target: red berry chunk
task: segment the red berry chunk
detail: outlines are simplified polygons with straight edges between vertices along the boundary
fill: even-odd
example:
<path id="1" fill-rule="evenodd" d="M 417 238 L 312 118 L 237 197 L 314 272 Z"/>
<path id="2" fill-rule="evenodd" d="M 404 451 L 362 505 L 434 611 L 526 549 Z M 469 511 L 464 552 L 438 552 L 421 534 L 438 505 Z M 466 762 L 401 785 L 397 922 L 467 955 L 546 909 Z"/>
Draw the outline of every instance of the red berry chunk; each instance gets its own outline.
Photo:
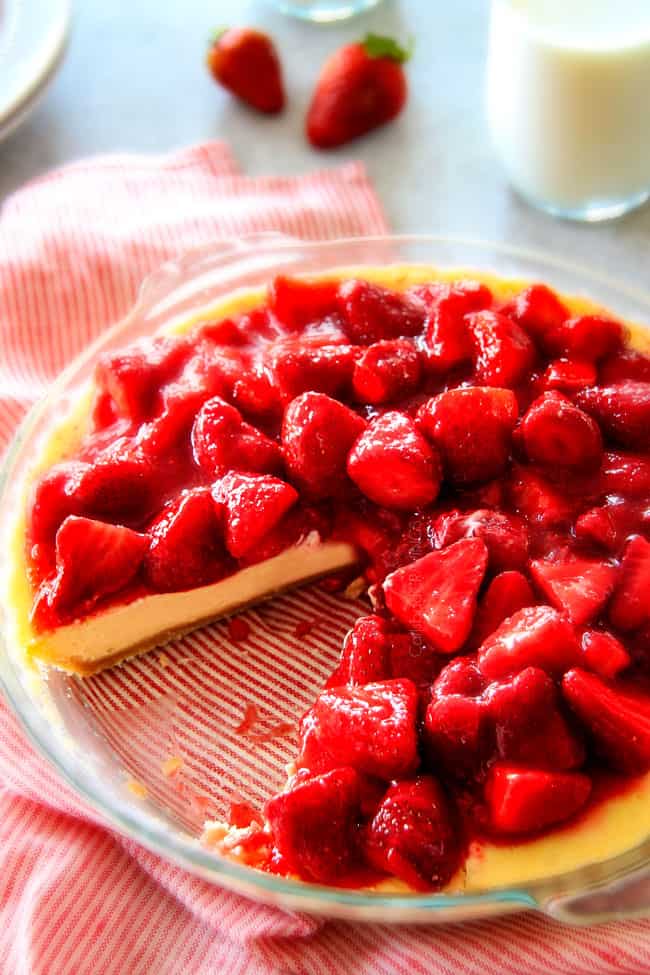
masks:
<path id="1" fill-rule="evenodd" d="M 303 392 L 312 391 L 325 393 L 330 396 L 344 396 L 349 393 L 355 360 L 355 348 L 349 345 L 322 344 L 296 347 L 291 345 L 281 347 L 273 359 L 273 374 L 285 402 L 289 401 Z"/>
<path id="2" fill-rule="evenodd" d="M 468 330 L 464 320 L 464 314 L 471 309 L 463 309 L 464 303 L 457 300 L 456 296 L 450 294 L 442 298 L 436 305 L 427 319 L 425 330 L 425 348 L 427 355 L 427 363 L 432 372 L 443 373 L 472 360 L 473 348 Z"/>
<path id="3" fill-rule="evenodd" d="M 488 480 L 502 473 L 510 456 L 511 436 L 518 412 L 515 396 L 510 390 L 484 387 L 471 387 L 448 390 L 428 400 L 419 410 L 417 419 L 421 429 L 442 455 L 446 476 L 456 485 Z"/>
<path id="4" fill-rule="evenodd" d="M 135 343 L 126 349 L 103 358 L 98 364 L 95 377 L 98 388 L 111 396 L 119 415 L 135 420 L 143 420 L 152 414 L 160 387 L 180 369 L 190 350 L 187 339 L 163 336 Z"/>
<path id="5" fill-rule="evenodd" d="M 513 463 L 508 485 L 508 492 L 512 504 L 516 510 L 532 524 L 545 528 L 565 526 L 572 522 L 575 511 L 575 502 L 553 486 L 535 469 Z"/>
<path id="6" fill-rule="evenodd" d="M 159 591 L 176 591 L 189 589 L 216 581 L 228 571 L 230 564 L 222 542 L 219 522 L 209 488 L 198 488 L 183 492 L 166 506 L 147 531 L 151 539 L 144 565 L 145 577 L 152 587 Z"/>
<path id="7" fill-rule="evenodd" d="M 650 495 L 650 459 L 645 456 L 619 452 L 607 452 L 604 456 L 600 474 L 600 481 L 604 492 L 608 494 L 616 494 L 631 498 Z"/>
<path id="8" fill-rule="evenodd" d="M 368 344 L 382 340 L 417 334 L 422 330 L 424 322 L 424 312 L 421 307 L 406 296 L 374 284 L 360 280 L 349 280 L 339 286 L 339 308 L 344 320 L 344 328 L 350 340 L 357 344 Z"/>
<path id="9" fill-rule="evenodd" d="M 353 866 L 355 855 L 355 829 L 360 810 L 360 788 L 359 779 L 354 769 L 342 767 L 323 775 L 299 782 L 267 802 L 265 811 L 275 846 L 281 855 L 287 870 L 318 882 L 333 882 Z"/>
<path id="10" fill-rule="evenodd" d="M 527 334 L 512 320 L 501 314 L 490 311 L 482 311 L 465 316 L 472 344 L 475 373 L 478 381 L 487 386 L 512 388 L 522 382 L 533 366 L 536 354 L 534 346 Z"/>
<path id="11" fill-rule="evenodd" d="M 427 708 L 425 716 L 424 735 L 427 755 L 432 765 L 453 780 L 459 780 L 478 777 L 482 766 L 489 755 L 490 747 L 489 729 L 485 704 L 483 700 L 460 695 L 448 695 L 434 694 Z"/>
<path id="12" fill-rule="evenodd" d="M 504 571 L 493 578 L 479 603 L 471 637 L 472 646 L 478 646 L 500 626 L 503 621 L 521 609 L 533 606 L 536 602 L 534 594 L 526 577 L 520 571 Z"/>
<path id="13" fill-rule="evenodd" d="M 56 574 L 53 580 L 46 581 L 41 588 L 41 598 L 50 610 L 60 613 L 68 613 L 78 607 L 120 590 L 137 575 L 148 546 L 148 538 L 127 528 L 72 515 L 64 520 L 56 535 Z"/>
<path id="14" fill-rule="evenodd" d="M 367 829 L 365 837 L 364 852 L 369 863 L 377 869 L 398 877 L 416 889 L 438 888 L 447 884 L 460 865 L 460 847 L 449 803 L 439 783 L 430 776 L 422 776 L 415 779 L 399 782 L 389 788 Z"/>
<path id="15" fill-rule="evenodd" d="M 405 414 L 392 410 L 371 422 L 352 447 L 347 460 L 347 470 L 350 477 L 370 500 L 385 507 L 410 510 L 430 504 L 438 495 L 442 474 L 439 456 L 417 429 L 413 420 Z"/>
<path id="16" fill-rule="evenodd" d="M 599 560 L 569 557 L 532 561 L 530 568 L 532 578 L 546 599 L 558 609 L 564 612 L 575 625 L 582 625 L 592 620 L 603 608 L 612 592 L 617 579 L 618 569 L 611 563 Z"/>
<path id="17" fill-rule="evenodd" d="M 282 469 L 282 455 L 277 445 L 253 426 L 245 422 L 237 409 L 218 397 L 214 397 L 202 405 L 192 428 L 192 445 L 195 461 L 208 475 L 215 475 L 232 469 L 257 473 L 275 473 Z"/>
<path id="18" fill-rule="evenodd" d="M 403 677 L 411 680 L 420 687 L 424 686 L 428 689 L 431 683 L 438 674 L 446 659 L 438 653 L 437 649 L 420 634 L 413 632 L 396 632 L 391 635 L 389 649 L 389 657 L 390 675 L 394 678 Z"/>
<path id="19" fill-rule="evenodd" d="M 610 356 L 621 347 L 624 337 L 624 332 L 620 323 L 610 318 L 598 315 L 582 315 L 568 320 L 555 332 L 547 336 L 546 345 L 561 354 L 572 358 L 590 361 L 599 361 Z"/>
<path id="20" fill-rule="evenodd" d="M 383 589 L 386 605 L 399 621 L 422 634 L 442 653 L 453 653 L 463 645 L 471 629 L 476 608 L 476 597 L 486 569 L 488 553 L 484 542 L 480 538 L 462 539 L 445 549 L 432 553 L 395 571 L 384 580 Z"/>
<path id="21" fill-rule="evenodd" d="M 311 281 L 285 276 L 277 276 L 270 285 L 268 295 L 268 308 L 286 327 L 293 331 L 299 331 L 312 322 L 318 322 L 337 311 L 337 286 L 336 282 L 318 281 Z"/>
<path id="22" fill-rule="evenodd" d="M 591 779 L 582 773 L 561 772 L 522 768 L 500 763 L 492 767 L 486 786 L 485 797 L 489 808 L 491 829 L 496 833 L 513 835 L 533 833 L 571 818 L 586 804 L 591 792 Z"/>
<path id="23" fill-rule="evenodd" d="M 635 448 L 650 448 L 650 383 L 628 380 L 609 386 L 588 388 L 577 393 L 575 398 L 579 406 L 593 417 L 600 425 L 605 435 L 624 446 Z"/>
<path id="24" fill-rule="evenodd" d="M 525 522 L 516 515 L 487 509 L 481 509 L 467 513 L 454 510 L 440 515 L 435 522 L 433 531 L 437 547 L 444 547 L 463 538 L 479 537 L 483 540 L 488 550 L 490 568 L 495 571 L 524 568 L 527 564 L 529 540 Z"/>
<path id="25" fill-rule="evenodd" d="M 369 346 L 356 361 L 352 378 L 354 396 L 360 402 L 380 404 L 409 396 L 418 386 L 422 371 L 419 353 L 413 343 L 405 339 L 396 339 L 378 342 Z"/>
<path id="26" fill-rule="evenodd" d="M 384 619 L 375 615 L 358 618 L 353 627 L 347 634 L 344 640 L 341 656 L 338 666 L 327 681 L 327 687 L 336 687 L 344 685 L 362 685 L 386 679 L 389 675 L 389 654 L 391 631 L 391 625 Z"/>
<path id="27" fill-rule="evenodd" d="M 627 542 L 623 555 L 619 580 L 608 610 L 609 619 L 615 627 L 625 632 L 637 629 L 650 620 L 650 543 L 640 535 L 636 535 Z"/>
<path id="28" fill-rule="evenodd" d="M 582 655 L 581 664 L 583 668 L 606 679 L 614 678 L 631 664 L 630 656 L 621 642 L 612 634 L 606 631 L 592 630 L 586 630 L 582 637 Z"/>
<path id="29" fill-rule="evenodd" d="M 562 690 L 567 702 L 589 734 L 600 754 L 614 769 L 634 773 L 650 770 L 650 703 L 648 696 L 632 685 L 602 681 L 600 677 L 575 668 L 565 675 L 562 684 Z"/>
<path id="30" fill-rule="evenodd" d="M 549 392 L 535 400 L 521 421 L 520 432 L 523 445 L 527 455 L 533 462 L 552 468 L 562 468 L 593 469 L 599 465 L 602 455 L 602 440 L 599 428 L 593 419 L 557 392 Z"/>
<path id="31" fill-rule="evenodd" d="M 318 392 L 306 392 L 292 401 L 285 412 L 282 429 L 282 443 L 286 465 L 291 477 L 305 494 L 313 498 L 323 498 L 340 494 L 347 486 L 346 465 L 348 453 L 354 442 L 366 427 L 365 421 L 351 410 L 332 398 Z"/>
<path id="32" fill-rule="evenodd" d="M 578 642 L 573 628 L 568 619 L 549 606 L 538 606 L 520 610 L 504 621 L 501 625 L 480 647 L 478 653 L 478 664 L 482 673 L 489 679 L 499 679 L 519 672 L 527 667 L 537 667 L 554 676 L 560 675 L 576 664 L 580 658 Z"/>
<path id="33" fill-rule="evenodd" d="M 548 334 L 553 334 L 569 317 L 568 309 L 552 290 L 543 284 L 533 284 L 520 293 L 511 303 L 509 311 L 513 318 L 541 345 Z"/>
<path id="34" fill-rule="evenodd" d="M 32 490 L 28 511 L 28 536 L 31 544 L 40 545 L 53 543 L 58 528 L 68 515 L 80 513 L 81 503 L 75 494 L 75 489 L 82 474 L 89 469 L 89 465 L 76 461 L 69 461 L 54 466 L 39 479 Z"/>
<path id="35" fill-rule="evenodd" d="M 650 357 L 633 349 L 626 348 L 608 358 L 600 365 L 600 381 L 605 385 L 614 384 L 624 380 L 636 380 L 644 382 L 650 382 Z"/>
<path id="36" fill-rule="evenodd" d="M 441 698 L 453 695 L 461 695 L 469 697 L 478 697 L 486 687 L 486 679 L 478 668 L 474 658 L 464 656 L 451 661 L 441 671 L 433 685 L 432 691 L 434 695 Z"/>
<path id="37" fill-rule="evenodd" d="M 403 679 L 371 683 L 361 687 L 343 687 L 328 689 L 321 693 L 313 707 L 304 715 L 300 725 L 301 748 L 298 765 L 314 772 L 323 772 L 342 765 L 348 765 L 360 772 L 388 781 L 411 774 L 418 765 L 416 728 L 417 694 L 415 686 L 411 681 Z"/>
<path id="38" fill-rule="evenodd" d="M 529 667 L 505 683 L 491 684 L 486 693 L 488 713 L 494 725 L 497 752 L 501 759 L 535 768 L 567 770 L 581 766 L 585 758 L 584 745 L 572 731 L 558 707 L 558 695 L 553 681 L 541 669 Z"/>
<path id="39" fill-rule="evenodd" d="M 276 526 L 298 499 L 298 494 L 292 486 L 277 478 L 267 475 L 248 475 L 230 472 L 213 486 L 212 493 L 217 506 L 223 509 L 225 542 L 228 550 L 235 558 L 240 558 L 256 545 Z"/>
<path id="40" fill-rule="evenodd" d="M 451 283 L 434 282 L 413 286 L 407 290 L 406 295 L 410 298 L 421 304 L 430 312 L 434 310 L 443 303 L 452 305 L 459 316 L 488 308 L 492 304 L 493 296 L 488 286 L 481 282 L 474 280 L 468 279 L 455 281 Z"/>
<path id="41" fill-rule="evenodd" d="M 559 390 L 568 394 L 575 392 L 595 384 L 597 376 L 594 363 L 560 358 L 549 363 L 542 377 L 542 387 L 546 390 Z"/>

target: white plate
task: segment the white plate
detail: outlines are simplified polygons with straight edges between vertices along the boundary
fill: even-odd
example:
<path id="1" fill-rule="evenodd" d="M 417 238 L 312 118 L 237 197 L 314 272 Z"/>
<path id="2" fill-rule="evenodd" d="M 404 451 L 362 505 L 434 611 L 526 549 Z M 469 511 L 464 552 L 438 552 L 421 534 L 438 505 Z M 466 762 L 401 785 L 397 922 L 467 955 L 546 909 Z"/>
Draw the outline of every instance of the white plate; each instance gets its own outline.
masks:
<path id="1" fill-rule="evenodd" d="M 18 125 L 32 109 L 54 75 L 63 57 L 69 30 L 70 18 L 70 0 L 0 0 L 0 140 Z"/>

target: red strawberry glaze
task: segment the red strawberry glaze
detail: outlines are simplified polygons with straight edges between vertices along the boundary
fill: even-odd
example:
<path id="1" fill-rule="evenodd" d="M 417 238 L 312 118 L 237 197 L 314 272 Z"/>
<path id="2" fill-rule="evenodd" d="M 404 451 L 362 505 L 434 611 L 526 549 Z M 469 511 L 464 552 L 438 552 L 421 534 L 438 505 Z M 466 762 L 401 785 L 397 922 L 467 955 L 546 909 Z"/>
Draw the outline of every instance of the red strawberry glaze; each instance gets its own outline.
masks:
<path id="1" fill-rule="evenodd" d="M 419 285 L 402 294 L 361 280 L 312 284 L 283 276 L 270 286 L 268 304 L 232 319 L 201 324 L 181 338 L 153 338 L 105 358 L 98 366 L 94 426 L 75 454 L 46 472 L 34 486 L 28 513 L 28 550 L 36 629 L 48 629 L 145 595 L 207 584 L 280 552 L 314 532 L 355 545 L 374 603 L 345 638 L 340 662 L 301 723 L 296 775 L 267 803 L 260 866 L 282 873 L 353 888 L 393 875 L 418 889 L 438 889 L 457 873 L 472 839 L 511 843 L 579 822 L 596 803 L 627 790 L 650 768 L 649 614 L 650 540 L 650 359 L 625 345 L 626 329 L 609 316 L 575 316 L 546 285 L 533 285 L 503 305 L 476 281 Z M 230 626 L 231 640 L 246 640 L 243 619 Z"/>

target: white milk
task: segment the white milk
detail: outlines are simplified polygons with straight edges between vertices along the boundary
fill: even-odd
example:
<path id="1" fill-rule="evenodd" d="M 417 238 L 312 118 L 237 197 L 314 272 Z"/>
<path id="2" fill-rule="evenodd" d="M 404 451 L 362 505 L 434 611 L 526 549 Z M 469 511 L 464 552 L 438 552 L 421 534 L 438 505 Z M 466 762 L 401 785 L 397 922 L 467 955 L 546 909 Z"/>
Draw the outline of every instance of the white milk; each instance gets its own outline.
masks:
<path id="1" fill-rule="evenodd" d="M 585 219 L 600 219 L 621 214 L 650 196 L 650 0 L 493 0 L 488 63 L 488 115 L 493 141 L 514 186 L 531 201 L 561 215 Z"/>

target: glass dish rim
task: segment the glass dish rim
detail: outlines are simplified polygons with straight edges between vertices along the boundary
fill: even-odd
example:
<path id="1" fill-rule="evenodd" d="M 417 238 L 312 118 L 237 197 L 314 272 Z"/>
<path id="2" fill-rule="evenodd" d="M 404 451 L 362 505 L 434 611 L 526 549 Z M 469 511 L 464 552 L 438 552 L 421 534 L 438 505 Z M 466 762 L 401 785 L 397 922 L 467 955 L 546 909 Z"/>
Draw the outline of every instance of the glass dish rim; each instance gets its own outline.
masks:
<path id="1" fill-rule="evenodd" d="M 532 881 L 458 894 L 357 891 L 316 884 L 269 874 L 224 858 L 145 813 L 141 808 L 103 789 L 100 781 L 93 789 L 69 762 L 57 738 L 40 733 L 48 724 L 35 709 L 23 709 L 12 695 L 12 684 L 26 697 L 15 676 L 8 672 L 9 654 L 3 651 L 0 672 L 0 687 L 8 704 L 32 744 L 65 781 L 117 831 L 178 866 L 212 882 L 254 897 L 255 891 L 272 893 L 279 903 L 310 913 L 332 914 L 327 908 L 351 908 L 355 919 L 364 920 L 364 909 L 368 909 L 367 920 L 377 920 L 374 911 L 381 908 L 397 915 L 381 917 L 383 921 L 400 921 L 399 912 L 431 912 L 431 921 L 439 911 L 501 904 L 517 909 L 533 908 L 544 909 L 548 898 L 606 886 L 639 871 L 650 862 L 650 839 L 610 859 Z M 353 237 L 308 241 L 271 232 L 225 238 L 185 252 L 148 275 L 141 284 L 134 304 L 125 317 L 110 326 L 59 374 L 45 394 L 28 412 L 18 428 L 2 460 L 0 472 L 0 496 L 4 494 L 15 458 L 36 422 L 80 365 L 93 359 L 98 349 L 124 328 L 131 319 L 144 312 L 156 286 L 169 273 L 188 272 L 197 261 L 221 254 L 230 245 L 241 253 L 261 244 L 274 250 L 302 248 L 310 250 L 377 245 L 446 245 L 474 247 L 488 254 L 500 254 L 576 274 L 646 306 L 650 316 L 650 293 L 573 261 L 566 261 L 529 248 L 457 235 L 400 234 Z M 646 851 L 645 863 L 631 862 L 640 851 Z M 456 264 L 459 270 L 472 271 L 472 264 Z M 344 267 L 335 260 L 322 270 Z M 0 647 L 5 644 L 4 634 L 0 634 Z"/>

